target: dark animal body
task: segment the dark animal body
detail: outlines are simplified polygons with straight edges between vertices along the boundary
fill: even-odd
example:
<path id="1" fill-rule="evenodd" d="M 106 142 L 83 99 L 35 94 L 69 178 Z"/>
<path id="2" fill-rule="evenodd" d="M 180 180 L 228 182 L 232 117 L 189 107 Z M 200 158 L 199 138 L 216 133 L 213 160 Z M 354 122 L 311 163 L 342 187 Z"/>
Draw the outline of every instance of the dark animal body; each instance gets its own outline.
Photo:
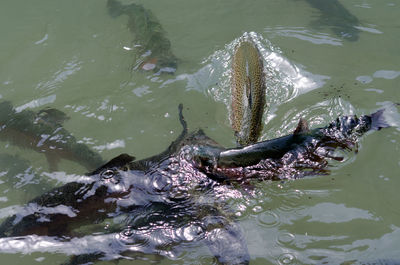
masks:
<path id="1" fill-rule="evenodd" d="M 134 47 L 137 52 L 138 58 L 135 68 L 146 70 L 152 70 L 156 72 L 175 72 L 178 60 L 171 50 L 171 44 L 164 30 L 158 20 L 150 10 L 146 9 L 141 5 L 132 3 L 128 5 L 123 5 L 119 2 L 115 0 L 108 0 L 107 3 L 108 12 L 113 17 L 117 17 L 121 15 L 128 15 L 128 28 L 134 36 Z"/>
<path id="2" fill-rule="evenodd" d="M 257 142 L 262 129 L 262 119 L 265 103 L 265 94 L 266 88 L 262 57 L 259 51 L 255 45 L 251 40 L 243 40 L 237 46 L 232 60 L 231 83 L 231 122 L 238 144 L 242 146 Z"/>
<path id="3" fill-rule="evenodd" d="M 313 8 L 317 9 L 321 12 L 321 16 L 314 24 L 318 27 L 322 25 L 327 26 L 338 36 L 346 40 L 353 41 L 358 40 L 359 36 L 359 29 L 356 27 L 359 26 L 359 21 L 357 17 L 352 14 L 337 0 L 306 0 Z"/>
<path id="4" fill-rule="evenodd" d="M 56 170 L 58 161 L 61 159 L 71 160 L 80 164 L 89 170 L 92 170 L 104 163 L 100 155 L 95 152 L 82 143 L 78 143 L 76 139 L 67 130 L 63 128 L 61 123 L 68 117 L 60 111 L 55 109 L 44 109 L 36 113 L 32 111 L 26 110 L 18 112 L 14 109 L 11 103 L 7 101 L 0 102 L 0 140 L 7 141 L 17 146 L 24 148 L 28 148 L 45 155 L 49 164 L 50 170 Z"/>
<path id="5" fill-rule="evenodd" d="M 234 190 L 232 183 L 243 183 L 252 178 L 261 179 L 277 179 L 298 177 L 306 174 L 322 172 L 327 166 L 326 162 L 335 148 L 349 149 L 354 146 L 357 137 L 369 130 L 378 130 L 383 127 L 388 127 L 382 116 L 383 110 L 370 115 L 341 117 L 324 128 L 309 130 L 302 120 L 294 134 L 240 148 L 225 149 L 199 130 L 189 134 L 181 112 L 180 120 L 184 128 L 179 137 L 163 152 L 158 155 L 138 161 L 126 154 L 122 154 L 86 176 L 76 181 L 54 189 L 30 201 L 24 211 L 6 219 L 0 227 L 1 241 L 32 234 L 68 239 L 81 236 L 75 229 L 83 225 L 100 223 L 107 218 L 125 216 L 124 221 L 111 229 L 101 231 L 103 235 L 112 234 L 106 248 L 98 249 L 93 245 L 88 253 L 81 253 L 70 259 L 69 264 L 84 264 L 101 259 L 116 259 L 125 257 L 137 252 L 158 254 L 168 256 L 169 250 L 195 242 L 205 242 L 220 264 L 248 264 L 250 259 L 244 238 L 230 211 L 226 207 L 226 196 Z"/>

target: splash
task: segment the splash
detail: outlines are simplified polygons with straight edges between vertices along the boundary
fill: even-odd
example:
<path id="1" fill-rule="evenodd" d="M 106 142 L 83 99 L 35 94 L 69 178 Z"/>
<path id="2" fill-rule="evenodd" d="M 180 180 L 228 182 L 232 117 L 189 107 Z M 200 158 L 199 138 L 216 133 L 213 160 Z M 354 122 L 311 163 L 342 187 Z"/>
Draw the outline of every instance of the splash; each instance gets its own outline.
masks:
<path id="1" fill-rule="evenodd" d="M 263 114 L 264 120 L 264 127 L 276 116 L 275 113 L 280 105 L 293 100 L 301 95 L 312 91 L 325 85 L 326 80 L 331 77 L 313 74 L 304 70 L 302 66 L 295 64 L 285 57 L 280 49 L 272 44 L 269 40 L 254 32 L 247 32 L 235 39 L 221 50 L 216 51 L 201 63 L 205 65 L 195 73 L 184 77 L 187 81 L 187 90 L 196 90 L 204 93 L 218 102 L 221 102 L 225 104 L 229 113 L 228 118 L 231 112 L 231 97 L 230 90 L 231 64 L 236 45 L 245 39 L 251 39 L 259 50 L 263 60 L 265 77 L 265 81 L 267 89 L 266 94 L 266 107 Z M 278 135 L 268 135 L 263 133 L 261 139 L 275 137 Z M 282 131 L 278 127 L 277 131 L 279 135 L 283 135 Z M 295 121 L 290 122 L 295 124 Z"/>

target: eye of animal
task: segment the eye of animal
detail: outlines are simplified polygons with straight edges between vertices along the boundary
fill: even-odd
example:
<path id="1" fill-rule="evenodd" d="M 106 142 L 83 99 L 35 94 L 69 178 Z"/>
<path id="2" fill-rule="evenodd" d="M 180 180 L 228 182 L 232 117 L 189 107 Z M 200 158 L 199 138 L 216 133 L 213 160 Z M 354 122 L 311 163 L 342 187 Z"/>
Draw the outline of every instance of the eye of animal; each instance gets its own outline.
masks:
<path id="1" fill-rule="evenodd" d="M 100 176 L 102 180 L 106 182 L 110 182 L 115 184 L 119 183 L 119 174 L 118 170 L 114 169 L 106 169 L 100 173 Z"/>
<path id="2" fill-rule="evenodd" d="M 115 173 L 114 170 L 108 169 L 102 172 L 101 173 L 101 177 L 104 179 L 109 179 L 113 177 Z"/>

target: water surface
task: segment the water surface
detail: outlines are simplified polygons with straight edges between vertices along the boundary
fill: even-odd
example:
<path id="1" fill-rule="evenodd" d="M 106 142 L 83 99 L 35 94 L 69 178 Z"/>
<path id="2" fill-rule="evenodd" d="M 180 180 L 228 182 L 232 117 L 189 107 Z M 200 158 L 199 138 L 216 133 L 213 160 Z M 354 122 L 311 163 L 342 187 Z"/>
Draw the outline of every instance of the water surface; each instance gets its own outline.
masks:
<path id="1" fill-rule="evenodd" d="M 358 19 L 356 39 L 347 39 L 333 30 L 332 24 L 317 23 L 322 13 L 306 1 L 285 0 L 281 1 L 136 1 L 154 13 L 166 31 L 179 62 L 177 71 L 172 75 L 134 71 L 133 37 L 126 26 L 127 17 L 110 18 L 106 9 L 106 1 L 93 0 L 79 1 L 43 0 L 39 1 L 3 0 L 0 5 L 0 98 L 11 102 L 19 110 L 29 109 L 37 111 L 45 107 L 56 107 L 71 117 L 64 125 L 78 139 L 100 153 L 106 161 L 125 151 L 139 159 L 163 151 L 179 134 L 181 129 L 177 117 L 177 105 L 183 103 L 185 116 L 190 129 L 203 128 L 208 135 L 225 146 L 232 147 L 235 143 L 229 123 L 229 85 L 230 61 L 235 46 L 243 34 L 250 34 L 263 54 L 267 76 L 267 109 L 264 116 L 263 140 L 281 136 L 293 131 L 300 116 L 307 119 L 312 127 L 322 126 L 341 114 L 368 114 L 380 108 L 386 108 L 393 126 L 400 123 L 397 106 L 400 101 L 400 54 L 397 47 L 400 40 L 399 3 L 395 1 L 355 0 L 340 2 Z M 379 259 L 400 259 L 400 211 L 398 206 L 400 181 L 400 130 L 395 127 L 369 134 L 360 139 L 357 153 L 347 152 L 345 162 L 332 163 L 330 175 L 313 177 L 294 181 L 256 183 L 256 195 L 230 202 L 247 239 L 252 264 L 337 264 L 354 261 L 373 261 Z M 0 142 L 0 218 L 5 217 L 43 191 L 66 182 L 77 174 L 84 174 L 86 169 L 72 162 L 62 161 L 57 172 L 50 172 L 45 156 L 26 149 L 21 149 L 6 142 Z M 43 241 L 39 248 L 0 246 L 1 258 L 10 264 L 53 264 L 65 261 L 70 251 Z M 191 247 L 172 260 L 147 254 L 134 264 L 158 262 L 162 264 L 213 264 L 213 258 L 205 246 Z"/>

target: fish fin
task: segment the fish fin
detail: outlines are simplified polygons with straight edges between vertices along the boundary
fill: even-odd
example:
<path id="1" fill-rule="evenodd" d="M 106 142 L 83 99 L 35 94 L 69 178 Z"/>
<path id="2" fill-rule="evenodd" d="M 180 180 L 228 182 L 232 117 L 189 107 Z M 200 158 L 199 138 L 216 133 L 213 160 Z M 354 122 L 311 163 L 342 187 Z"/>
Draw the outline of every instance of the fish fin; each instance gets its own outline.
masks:
<path id="1" fill-rule="evenodd" d="M 371 129 L 376 130 L 380 130 L 381 128 L 385 128 L 390 127 L 385 118 L 383 115 L 385 109 L 381 109 L 370 115 L 371 119 Z"/>
<path id="2" fill-rule="evenodd" d="M 99 174 L 99 173 L 105 169 L 117 167 L 121 167 L 130 162 L 134 161 L 135 159 L 136 158 L 125 153 L 122 154 L 112 159 L 108 162 L 91 173 L 89 175 Z"/>
<path id="3" fill-rule="evenodd" d="M 302 134 L 300 133 L 305 133 L 309 132 L 309 129 L 308 124 L 306 120 L 302 118 L 300 118 L 297 126 L 293 133 L 295 135 Z"/>

